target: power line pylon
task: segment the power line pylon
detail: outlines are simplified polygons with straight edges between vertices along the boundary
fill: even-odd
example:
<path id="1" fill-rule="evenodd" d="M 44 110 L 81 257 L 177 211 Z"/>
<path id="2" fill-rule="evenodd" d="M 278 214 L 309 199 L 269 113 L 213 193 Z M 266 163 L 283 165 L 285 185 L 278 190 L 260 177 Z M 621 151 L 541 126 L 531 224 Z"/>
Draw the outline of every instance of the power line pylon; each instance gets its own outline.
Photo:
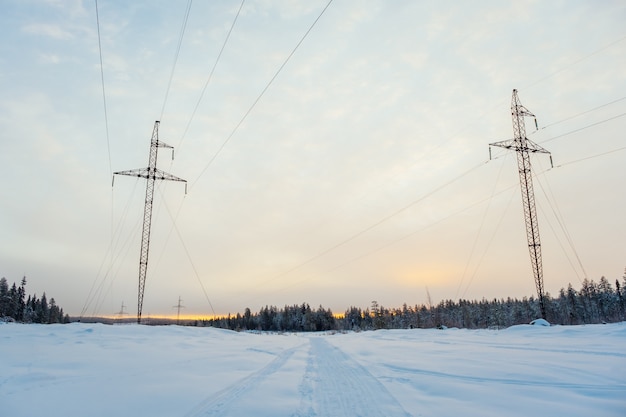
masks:
<path id="1" fill-rule="evenodd" d="M 530 153 L 542 153 L 551 154 L 546 149 L 527 139 L 525 126 L 524 117 L 535 117 L 535 126 L 537 127 L 536 117 L 520 103 L 516 88 L 512 94 L 511 111 L 514 135 L 513 139 L 493 143 L 489 144 L 491 158 L 491 146 L 516 150 L 525 221 L 527 238 L 532 268 L 539 300 L 542 318 L 546 318 L 544 299 L 543 273 L 541 247 L 531 169 Z M 551 165 L 552 160 L 550 155 Z"/>
<path id="2" fill-rule="evenodd" d="M 184 182 L 186 184 L 186 180 L 180 178 L 156 168 L 157 160 L 158 148 L 168 148 L 172 149 L 172 160 L 174 156 L 173 147 L 163 142 L 158 139 L 158 133 L 159 121 L 155 121 L 151 140 L 148 167 L 124 171 L 114 172 L 114 175 L 124 175 L 145 178 L 147 179 L 142 233 L 141 248 L 139 264 L 138 302 L 137 319 L 137 323 L 141 323 L 142 310 L 146 277 L 148 262 L 152 212 L 154 192 L 154 185 L 156 180 L 164 180 Z"/>
<path id="3" fill-rule="evenodd" d="M 129 314 L 127 313 L 126 313 L 124 309 L 125 309 L 126 305 L 125 307 L 123 300 L 122 302 L 120 311 L 116 313 L 119 317 L 119 318 L 123 318 L 123 316 Z"/>
<path id="4" fill-rule="evenodd" d="M 173 308 L 177 308 L 177 323 L 175 324 L 179 325 L 180 321 L 180 312 L 181 308 L 185 308 L 185 306 L 181 305 L 181 303 L 182 301 L 180 296 L 179 295 L 178 303 L 177 305 L 172 307 Z"/>

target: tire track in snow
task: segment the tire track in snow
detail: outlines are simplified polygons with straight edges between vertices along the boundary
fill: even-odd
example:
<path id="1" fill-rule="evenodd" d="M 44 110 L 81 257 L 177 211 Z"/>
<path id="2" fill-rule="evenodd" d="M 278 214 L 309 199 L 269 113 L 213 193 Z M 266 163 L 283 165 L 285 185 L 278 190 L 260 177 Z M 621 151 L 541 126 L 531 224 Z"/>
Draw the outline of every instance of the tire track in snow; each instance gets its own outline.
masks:
<path id="1" fill-rule="evenodd" d="M 411 416 L 393 396 L 367 369 L 360 365 L 341 350 L 331 345 L 322 338 L 312 337 L 310 341 L 311 345 L 307 368 L 300 387 L 301 399 L 300 407 L 294 415 L 300 417 L 369 417 L 392 416 Z"/>
<path id="2" fill-rule="evenodd" d="M 622 384 L 609 383 L 605 384 L 585 384 L 551 381 L 506 378 L 488 377 L 447 373 L 434 371 L 410 368 L 392 365 L 383 365 L 387 368 L 406 377 L 399 378 L 388 377 L 404 383 L 410 383 L 410 378 L 405 376 L 415 375 L 448 379 L 450 380 L 468 382 L 474 384 L 487 384 L 528 386 L 541 387 L 556 387 L 571 390 L 575 390 L 598 391 L 602 392 L 609 391 L 626 391 L 626 385 Z"/>
<path id="3" fill-rule="evenodd" d="M 208 416 L 222 416 L 227 414 L 228 410 L 256 386 L 273 374 L 280 370 L 296 351 L 302 347 L 302 345 L 283 351 L 276 358 L 263 368 L 240 380 L 228 387 L 211 395 L 206 398 L 185 415 L 185 417 Z"/>

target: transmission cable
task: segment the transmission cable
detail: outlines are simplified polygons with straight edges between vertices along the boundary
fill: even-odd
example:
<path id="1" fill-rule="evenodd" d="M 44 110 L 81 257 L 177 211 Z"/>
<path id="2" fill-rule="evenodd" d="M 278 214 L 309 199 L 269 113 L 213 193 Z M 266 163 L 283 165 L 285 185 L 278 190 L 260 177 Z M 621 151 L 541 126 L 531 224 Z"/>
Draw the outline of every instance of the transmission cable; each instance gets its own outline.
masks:
<path id="1" fill-rule="evenodd" d="M 179 141 L 177 148 L 180 153 L 181 144 L 187 133 L 203 98 L 206 90 L 211 80 L 215 70 L 218 64 L 226 46 L 245 2 L 245 0 L 242 0 L 238 10 L 216 59 L 209 73 L 208 77 L 206 81 L 196 104 L 192 112 L 191 116 Z"/>
<path id="2" fill-rule="evenodd" d="M 111 198 L 111 239 L 108 250 L 105 254 L 97 274 L 93 282 L 84 305 L 80 313 L 80 317 L 83 317 L 91 303 L 95 301 L 94 314 L 104 300 L 100 301 L 101 297 L 102 287 L 113 268 L 114 258 L 114 238 L 115 234 L 113 223 L 113 192 Z M 95 6 L 99 56 L 104 116 L 108 158 L 109 170 L 110 175 L 113 177 L 109 127 L 108 122 L 108 108 L 106 98 L 106 93 L 104 73 L 102 53 L 102 47 L 99 16 L 98 0 L 94 0 Z M 99 285 L 95 287 L 104 266 L 106 258 L 110 253 L 111 259 L 110 264 Z M 127 214 L 130 201 L 130 198 L 124 210 L 123 218 L 118 225 L 118 232 L 121 226 L 121 223 Z M 119 243 L 119 234 L 118 236 L 118 245 Z"/>
<path id="3" fill-rule="evenodd" d="M 100 65 L 100 70 L 102 90 L 104 117 L 107 147 L 109 170 L 109 175 L 113 177 L 110 139 L 108 120 L 108 112 L 106 98 L 106 94 L 104 74 L 102 54 L 101 35 L 100 31 L 99 16 L 98 4 L 97 0 L 94 0 L 95 2 L 96 21 L 98 40 L 98 46 Z M 111 191 L 111 202 L 110 237 L 111 235 L 110 247 L 111 249 L 113 243 L 114 229 L 113 211 L 114 197 L 113 191 Z M 113 265 L 113 252 L 111 251 L 111 255 L 110 264 Z"/>
<path id="4" fill-rule="evenodd" d="M 179 229 L 176 224 L 176 220 L 179 213 L 177 213 L 176 218 L 173 216 L 164 198 L 162 198 L 163 204 L 172 221 L 172 226 L 176 231 L 180 241 L 196 277 L 206 299 L 212 311 L 214 316 L 216 315 L 215 311 L 209 297 L 207 292 L 201 280 L 197 269 L 192 259 L 186 244 Z M 159 189 L 159 193 L 161 193 L 160 187 Z M 180 213 L 180 207 L 179 210 Z"/>
<path id="5" fill-rule="evenodd" d="M 537 182 L 560 228 L 574 254 L 584 278 L 588 276 L 581 259 L 577 251 L 570 233 L 563 219 L 563 216 L 558 206 L 557 201 L 546 177 L 545 180 L 550 196 L 548 194 L 538 176 L 537 178 Z M 582 283 L 578 274 L 578 272 L 573 266 L 572 262 L 566 252 L 559 239 L 559 244 L 577 276 L 578 280 Z M 551 223 L 548 220 L 548 224 L 551 229 L 558 241 L 558 237 Z M 551 201 L 552 198 L 553 204 Z M 547 220 L 547 216 L 545 216 Z"/>
<path id="6" fill-rule="evenodd" d="M 95 1 L 96 20 L 97 26 L 98 44 L 99 52 L 100 66 L 101 78 L 102 90 L 104 113 L 104 117 L 106 134 L 108 157 L 109 169 L 111 177 L 113 175 L 112 170 L 112 162 L 111 157 L 110 142 L 108 122 L 107 104 L 106 100 L 105 85 L 102 54 L 101 40 L 99 19 L 98 6 L 98 1 L 96 0 Z"/>
<path id="7" fill-rule="evenodd" d="M 120 245 L 122 227 L 126 220 L 132 199 L 139 181 L 140 180 L 136 180 L 127 202 L 123 210 L 119 221 L 114 233 L 112 233 L 112 237 L 107 250 L 103 258 L 98 271 L 87 296 L 85 303 L 80 313 L 80 317 L 83 317 L 90 305 L 95 299 L 99 300 L 100 296 L 101 288 L 113 268 L 113 263 L 115 262 L 115 258 L 119 258 L 120 254 L 114 255 L 117 249 Z M 139 229 L 139 219 L 137 219 L 131 233 L 126 237 L 126 241 L 121 245 L 123 250 L 127 245 L 135 231 Z M 96 285 L 99 280 L 105 264 L 106 258 L 110 253 L 111 259 L 111 263 L 101 279 L 104 281 L 99 283 L 96 289 Z M 114 242 L 113 236 L 117 236 L 117 241 Z"/>
<path id="8" fill-rule="evenodd" d="M 565 118 L 561 120 L 543 126 L 537 130 L 534 131 L 530 134 L 534 134 L 542 130 L 569 120 L 594 111 L 626 99 L 626 95 L 625 97 L 620 98 L 596 107 L 576 114 Z"/>
<path id="9" fill-rule="evenodd" d="M 546 76 L 535 81 L 523 87 L 528 88 L 542 82 L 571 67 L 578 64 L 583 61 L 611 47 L 616 44 L 626 40 L 626 35 L 616 40 L 605 46 L 590 53 L 555 71 Z"/>
<path id="10" fill-rule="evenodd" d="M 255 107 L 272 84 L 306 38 L 331 4 L 333 0 L 330 0 L 322 10 L 287 57 L 272 77 L 252 104 L 244 114 L 243 116 L 206 165 L 190 186 L 190 191 L 211 165 L 237 131 Z"/>
<path id="11" fill-rule="evenodd" d="M 626 150 L 626 146 L 624 147 L 618 148 L 616 149 L 586 157 L 571 161 L 558 165 L 554 168 L 559 168 L 568 165 L 595 158 L 603 156 L 614 153 L 619 151 Z"/>
<path id="12" fill-rule="evenodd" d="M 287 275 L 320 258 L 334 250 L 352 241 L 358 237 L 386 222 L 396 216 L 423 201 L 450 185 L 456 182 L 489 162 L 488 160 L 472 167 L 464 172 L 414 200 L 408 204 L 363 229 L 334 245 L 312 257 L 289 269 L 259 284 L 260 285 L 269 283 Z"/>
<path id="13" fill-rule="evenodd" d="M 197 111 L 222 55 L 229 40 L 234 27 L 242 10 L 245 0 L 242 0 L 225 39 L 214 63 L 212 67 L 196 104 L 192 112 L 191 116 L 179 141 L 176 147 L 180 153 L 182 143 L 188 131 Z M 168 207 L 166 205 L 166 208 L 172 219 L 172 225 L 166 238 L 166 246 L 169 241 L 172 233 L 175 228 L 184 247 L 197 279 L 214 315 L 215 315 L 214 309 L 201 280 L 189 253 L 182 239 L 182 237 L 176 225 L 179 216 L 184 202 L 184 198 L 179 206 L 175 217 L 172 216 Z M 157 264 L 161 259 L 163 254 L 162 252 L 158 259 Z M 158 191 L 162 194 L 160 187 Z"/>
<path id="14" fill-rule="evenodd" d="M 465 212 L 470 209 L 475 207 L 507 191 L 513 190 L 519 184 L 515 184 L 497 192 L 493 195 L 475 202 L 460 209 L 448 215 L 426 225 L 416 230 L 410 232 L 398 238 L 379 246 L 374 249 L 358 255 L 327 270 L 322 273 L 313 273 L 301 279 L 292 282 L 292 284 L 283 287 L 276 291 L 281 291 L 298 285 L 314 276 L 322 274 L 327 274 L 381 251 L 413 236 L 430 228 L 447 220 Z"/>
<path id="15" fill-rule="evenodd" d="M 178 44 L 175 53 L 174 60 L 166 90 L 164 101 L 162 106 L 161 113 L 159 120 L 162 120 L 163 115 L 165 107 L 167 102 L 170 89 L 178 59 L 186 27 L 192 4 L 192 0 L 188 0 L 186 11 L 184 16 L 180 31 Z"/>
<path id="16" fill-rule="evenodd" d="M 479 259 L 469 280 L 460 298 L 463 299 L 471 286 L 473 281 L 477 274 L 483 261 L 489 250 L 497 233 L 500 228 L 509 209 L 513 200 L 515 193 L 515 189 L 519 187 L 519 183 L 517 183 L 500 192 L 511 190 L 511 192 L 507 204 L 500 217 L 486 245 L 482 254 Z"/>
<path id="17" fill-rule="evenodd" d="M 110 248 L 112 260 L 111 264 L 104 274 L 96 288 L 95 286 L 104 264 L 104 260 L 93 283 L 87 300 L 81 312 L 80 317 L 83 317 L 91 304 L 94 303 L 92 315 L 93 317 L 101 307 L 105 300 L 105 298 L 102 294 L 103 289 L 108 279 L 110 279 L 108 292 L 105 295 L 109 293 L 114 282 L 124 261 L 130 253 L 130 245 L 134 242 L 133 237 L 140 228 L 140 222 L 137 220 L 121 246 L 121 249 L 113 257 L 113 249 Z M 117 270 L 113 273 L 113 263 L 118 262 Z M 119 260 L 121 256 L 123 258 Z"/>
<path id="18" fill-rule="evenodd" d="M 484 226 L 495 192 L 504 167 L 504 163 L 501 163 L 493 187 L 490 198 L 483 214 L 478 231 L 475 238 L 467 261 L 462 275 L 455 294 L 454 299 L 456 299 L 458 295 L 460 289 L 466 276 L 469 266 L 474 254 L 476 247 Z"/>
<path id="19" fill-rule="evenodd" d="M 558 135 L 540 142 L 539 143 L 541 144 L 546 143 L 559 138 L 578 132 L 594 126 L 596 126 L 607 122 L 621 117 L 626 116 L 626 112 L 606 119 L 590 124 L 574 130 Z"/>

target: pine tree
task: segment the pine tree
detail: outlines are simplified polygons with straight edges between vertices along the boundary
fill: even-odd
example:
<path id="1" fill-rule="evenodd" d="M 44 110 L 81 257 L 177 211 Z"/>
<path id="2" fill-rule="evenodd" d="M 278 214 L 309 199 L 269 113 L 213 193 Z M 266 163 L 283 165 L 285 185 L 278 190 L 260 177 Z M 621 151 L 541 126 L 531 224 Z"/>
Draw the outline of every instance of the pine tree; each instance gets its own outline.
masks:
<path id="1" fill-rule="evenodd" d="M 40 323 L 48 323 L 49 319 L 49 308 L 46 295 L 44 291 L 41 299 L 39 304 L 40 308 L 38 312 L 37 322 Z"/>
<path id="2" fill-rule="evenodd" d="M 5 277 L 1 277 L 0 280 L 0 318 L 4 317 L 9 316 L 10 301 L 9 288 L 8 283 Z"/>
<path id="3" fill-rule="evenodd" d="M 24 313 L 26 304 L 25 300 L 26 296 L 26 292 L 25 288 L 26 284 L 26 277 L 24 276 L 21 281 L 20 287 L 18 288 L 17 299 L 17 309 L 15 319 L 20 322 L 24 320 Z"/>
<path id="4" fill-rule="evenodd" d="M 9 291 L 9 303 L 8 316 L 13 318 L 15 319 L 17 315 L 18 305 L 19 307 L 18 296 L 18 292 L 17 287 L 15 283 L 14 282 Z"/>
<path id="5" fill-rule="evenodd" d="M 49 315 L 47 323 L 51 324 L 58 323 L 62 320 L 59 317 L 59 312 L 60 314 L 59 308 L 56 304 L 55 299 L 51 297 L 50 301 L 49 310 Z"/>

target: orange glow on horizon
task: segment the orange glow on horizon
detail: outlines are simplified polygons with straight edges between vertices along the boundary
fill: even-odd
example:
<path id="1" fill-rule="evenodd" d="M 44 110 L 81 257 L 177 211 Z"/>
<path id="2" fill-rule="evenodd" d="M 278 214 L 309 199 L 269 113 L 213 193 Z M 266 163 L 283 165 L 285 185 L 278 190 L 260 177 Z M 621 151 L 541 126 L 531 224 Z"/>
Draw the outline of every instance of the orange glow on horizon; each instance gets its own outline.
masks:
<path id="1" fill-rule="evenodd" d="M 182 314 L 179 316 L 175 314 L 171 315 L 164 315 L 157 314 L 153 315 L 142 315 L 142 320 L 165 320 L 174 321 L 178 320 L 183 321 L 206 320 L 216 319 L 223 318 L 227 318 L 229 314 L 223 315 L 212 315 L 190 314 Z M 100 315 L 96 317 L 110 320 L 121 321 L 125 321 L 136 320 L 136 315 L 123 315 L 125 316 L 115 315 Z"/>
<path id="2" fill-rule="evenodd" d="M 449 266 L 443 266 L 431 265 L 433 266 L 421 267 L 417 272 L 415 269 L 399 270 L 391 274 L 391 279 L 397 283 L 404 286 L 413 288 L 417 287 L 442 285 L 448 284 L 453 280 L 457 273 L 456 269 Z"/>
<path id="3" fill-rule="evenodd" d="M 182 314 L 178 317 L 176 314 L 170 315 L 157 315 L 142 315 L 142 321 L 157 320 L 165 320 L 175 322 L 178 320 L 182 322 L 186 322 L 198 320 L 207 320 L 205 321 L 216 319 L 228 319 L 229 314 L 219 315 Z M 113 321 L 126 322 L 135 321 L 137 316 L 127 315 L 122 316 L 118 315 L 98 315 L 100 316 L 89 317 L 85 317 L 85 319 L 95 319 L 99 318 Z M 344 319 L 344 313 L 333 313 L 333 317 L 336 319 Z M 237 314 L 230 313 L 231 318 L 236 318 Z"/>

